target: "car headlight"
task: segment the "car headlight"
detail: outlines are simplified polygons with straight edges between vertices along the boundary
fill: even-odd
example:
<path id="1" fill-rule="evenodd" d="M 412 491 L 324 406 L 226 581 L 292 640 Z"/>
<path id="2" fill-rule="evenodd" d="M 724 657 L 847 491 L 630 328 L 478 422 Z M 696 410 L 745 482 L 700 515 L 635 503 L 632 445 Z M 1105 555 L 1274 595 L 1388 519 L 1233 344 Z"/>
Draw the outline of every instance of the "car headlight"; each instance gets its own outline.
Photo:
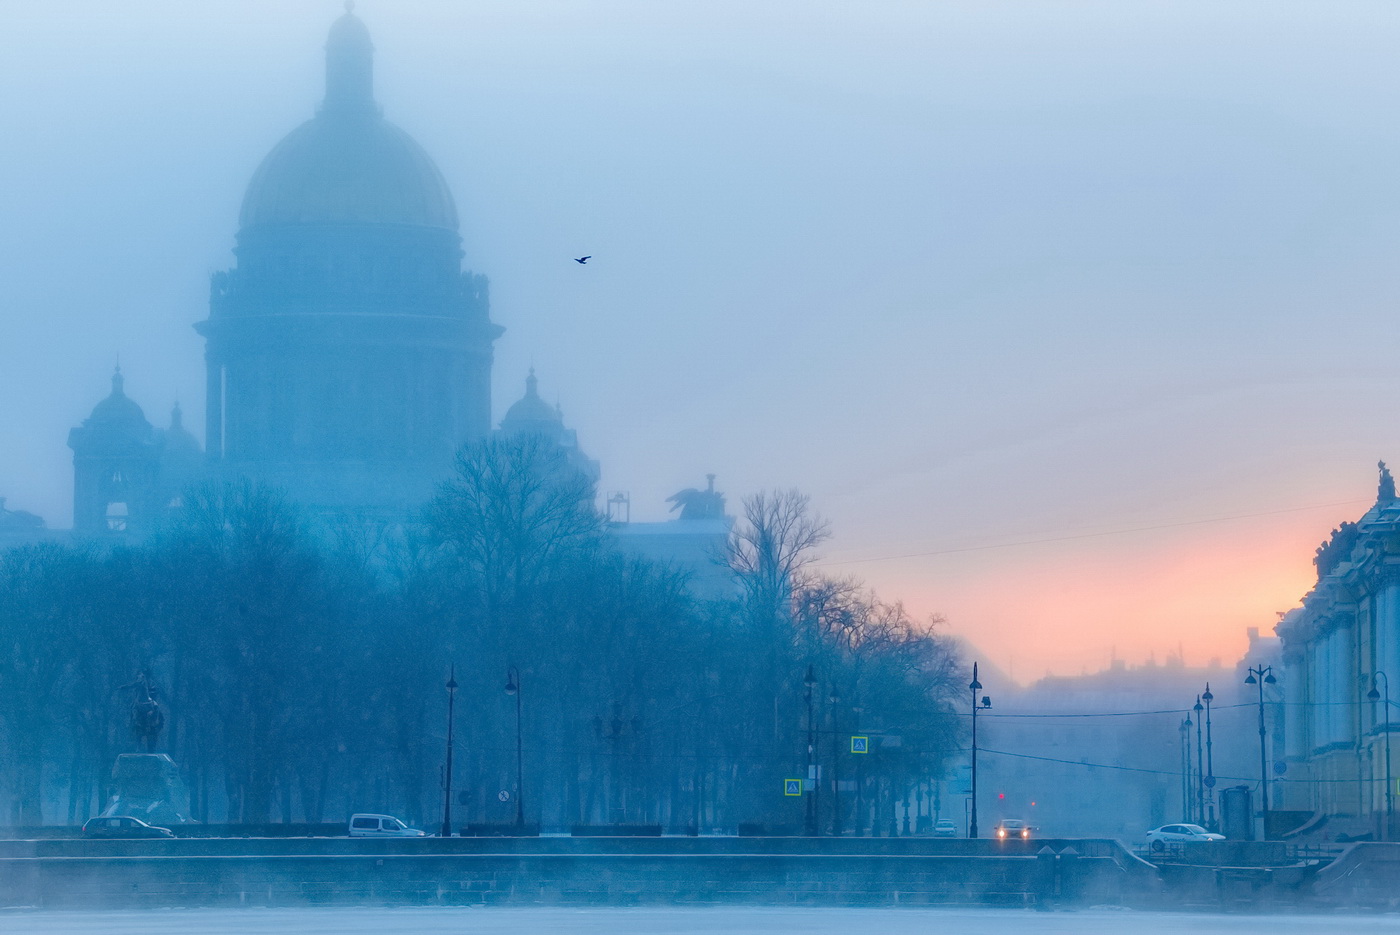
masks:
<path id="1" fill-rule="evenodd" d="M 1024 838 L 1029 838 L 1029 829 L 1023 829 L 1020 835 Z"/>
<path id="2" fill-rule="evenodd" d="M 1005 838 L 1006 834 L 1005 829 L 998 829 L 997 835 L 1001 838 Z"/>

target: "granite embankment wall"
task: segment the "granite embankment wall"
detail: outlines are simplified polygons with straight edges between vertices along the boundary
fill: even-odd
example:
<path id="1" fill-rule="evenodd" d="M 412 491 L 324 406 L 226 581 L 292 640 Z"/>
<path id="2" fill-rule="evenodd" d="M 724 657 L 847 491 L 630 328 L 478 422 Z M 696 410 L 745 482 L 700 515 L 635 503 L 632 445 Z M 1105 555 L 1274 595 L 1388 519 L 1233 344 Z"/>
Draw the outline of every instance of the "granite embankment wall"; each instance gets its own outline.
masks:
<path id="1" fill-rule="evenodd" d="M 237 905 L 364 904 L 391 905 L 725 903 L 881 905 L 948 903 L 1016 905 L 1059 902 L 1126 903 L 1150 896 L 1156 885 L 1155 873 L 1112 841 L 1042 841 L 1004 845 L 984 841 L 755 839 L 542 839 L 471 840 L 223 839 L 144 841 L 53 841 L 0 842 L 0 906 L 137 908 Z"/>

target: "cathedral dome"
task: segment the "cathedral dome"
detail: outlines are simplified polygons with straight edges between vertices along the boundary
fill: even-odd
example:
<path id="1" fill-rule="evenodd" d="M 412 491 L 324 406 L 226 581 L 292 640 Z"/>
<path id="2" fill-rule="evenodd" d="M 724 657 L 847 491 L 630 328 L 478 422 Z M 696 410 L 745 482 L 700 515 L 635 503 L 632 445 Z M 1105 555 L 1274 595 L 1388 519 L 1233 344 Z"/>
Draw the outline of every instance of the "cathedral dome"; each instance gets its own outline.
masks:
<path id="1" fill-rule="evenodd" d="M 244 229 L 267 224 L 391 224 L 457 230 L 458 221 L 453 197 L 439 169 L 421 146 L 402 130 L 383 119 L 372 95 L 373 48 L 363 23 L 349 11 L 332 25 L 326 48 L 326 96 L 316 116 L 289 133 L 264 159 L 247 188 L 239 220 Z"/>
<path id="2" fill-rule="evenodd" d="M 562 429 L 562 418 L 558 410 L 543 400 L 538 393 L 537 380 L 532 367 L 526 381 L 526 391 L 524 396 L 510 407 L 501 423 L 501 429 L 508 433 L 526 432 L 543 430 L 552 432 Z"/>
<path id="3" fill-rule="evenodd" d="M 112 389 L 110 394 L 95 406 L 86 424 L 110 429 L 127 430 L 135 434 L 144 435 L 151 431 L 151 427 L 139 405 L 124 393 L 124 379 L 118 367 L 111 378 Z"/>

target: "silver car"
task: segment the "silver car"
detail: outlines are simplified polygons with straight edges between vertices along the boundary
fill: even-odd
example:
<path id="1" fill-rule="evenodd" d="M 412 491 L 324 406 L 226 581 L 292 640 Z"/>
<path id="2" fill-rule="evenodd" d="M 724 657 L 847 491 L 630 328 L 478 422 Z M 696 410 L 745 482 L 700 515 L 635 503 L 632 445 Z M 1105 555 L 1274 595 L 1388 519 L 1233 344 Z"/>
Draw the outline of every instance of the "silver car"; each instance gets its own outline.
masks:
<path id="1" fill-rule="evenodd" d="M 348 833 L 350 837 L 423 837 L 426 833 L 418 829 L 411 828 L 395 817 L 387 815 L 360 813 L 352 815 L 349 822 Z"/>
<path id="2" fill-rule="evenodd" d="M 1170 844 L 1220 841 L 1226 839 L 1223 835 L 1209 832 L 1200 825 L 1181 823 L 1162 826 L 1147 833 L 1146 839 L 1149 849 L 1155 852 L 1161 852 Z"/>

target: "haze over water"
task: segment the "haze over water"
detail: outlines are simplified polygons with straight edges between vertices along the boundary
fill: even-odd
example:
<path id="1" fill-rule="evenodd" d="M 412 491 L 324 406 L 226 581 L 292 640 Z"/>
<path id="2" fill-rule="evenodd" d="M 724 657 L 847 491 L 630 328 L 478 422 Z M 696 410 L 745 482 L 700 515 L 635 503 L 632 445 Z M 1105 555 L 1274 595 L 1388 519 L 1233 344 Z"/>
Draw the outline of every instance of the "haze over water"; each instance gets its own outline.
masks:
<path id="1" fill-rule="evenodd" d="M 936 613 L 1019 678 L 1181 649 L 1190 663 L 1240 653 L 1245 626 L 1267 627 L 1311 585 L 1311 552 L 1332 527 L 1370 504 L 1377 458 L 1400 459 L 1394 356 L 1400 300 L 1399 68 L 1400 12 L 1390 3 L 940 3 L 364 2 L 357 6 L 375 38 L 377 96 L 387 115 L 425 144 L 452 186 L 463 221 L 467 266 L 491 276 L 494 317 L 508 330 L 497 346 L 496 418 L 518 394 L 530 364 L 603 470 L 602 491 L 629 490 L 635 519 L 662 519 L 666 496 L 715 472 L 731 502 L 760 487 L 798 486 L 833 523 L 824 570 L 855 573 L 921 613 Z M 9 130 L 0 151 L 0 273 L 10 310 L 0 348 L 0 495 L 64 528 L 70 521 L 67 433 L 105 392 L 114 361 L 154 422 L 178 399 L 191 414 L 202 408 L 201 341 L 190 326 L 206 315 L 209 272 L 228 267 L 240 196 L 259 158 L 319 100 L 324 33 L 339 3 L 56 2 L 7 7 L 0 35 L 0 114 Z"/>

